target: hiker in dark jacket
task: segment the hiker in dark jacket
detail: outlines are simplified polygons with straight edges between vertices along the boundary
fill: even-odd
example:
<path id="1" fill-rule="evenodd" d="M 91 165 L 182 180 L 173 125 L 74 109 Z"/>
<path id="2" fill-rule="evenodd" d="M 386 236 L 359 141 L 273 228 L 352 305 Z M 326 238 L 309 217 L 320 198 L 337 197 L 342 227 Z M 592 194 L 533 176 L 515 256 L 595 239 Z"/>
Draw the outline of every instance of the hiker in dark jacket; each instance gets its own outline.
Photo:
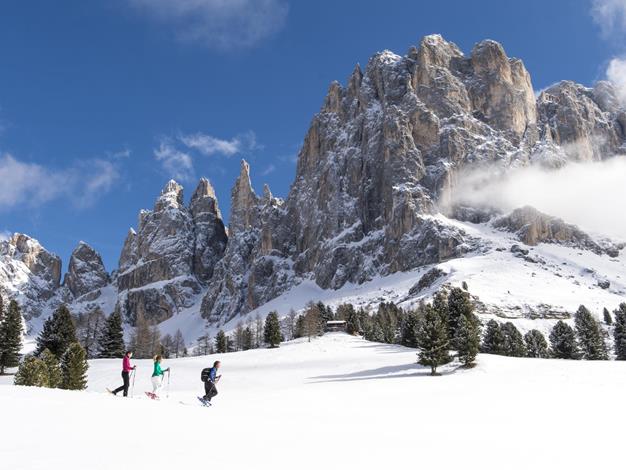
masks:
<path id="1" fill-rule="evenodd" d="M 210 403 L 211 399 L 218 394 L 216 384 L 220 379 L 222 375 L 217 375 L 218 370 L 221 365 L 220 361 L 215 361 L 213 366 L 210 370 L 207 379 L 204 383 L 205 390 L 205 394 L 203 400 Z"/>

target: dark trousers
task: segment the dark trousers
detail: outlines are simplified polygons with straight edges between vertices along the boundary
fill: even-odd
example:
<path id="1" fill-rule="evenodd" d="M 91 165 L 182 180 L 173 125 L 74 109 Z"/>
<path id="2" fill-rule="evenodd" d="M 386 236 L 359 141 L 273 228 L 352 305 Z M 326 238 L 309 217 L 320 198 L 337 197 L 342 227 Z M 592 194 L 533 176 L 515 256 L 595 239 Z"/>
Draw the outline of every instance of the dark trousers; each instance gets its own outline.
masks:
<path id="1" fill-rule="evenodd" d="M 216 387 L 214 383 L 208 380 L 204 383 L 205 389 L 205 395 L 203 398 L 208 401 L 211 401 L 212 398 L 218 394 L 217 388 Z"/>
<path id="2" fill-rule="evenodd" d="M 129 386 L 130 385 L 129 372 L 125 371 L 121 373 L 123 381 L 123 385 L 114 390 L 112 393 L 115 394 L 123 390 L 123 396 L 127 398 Z"/>

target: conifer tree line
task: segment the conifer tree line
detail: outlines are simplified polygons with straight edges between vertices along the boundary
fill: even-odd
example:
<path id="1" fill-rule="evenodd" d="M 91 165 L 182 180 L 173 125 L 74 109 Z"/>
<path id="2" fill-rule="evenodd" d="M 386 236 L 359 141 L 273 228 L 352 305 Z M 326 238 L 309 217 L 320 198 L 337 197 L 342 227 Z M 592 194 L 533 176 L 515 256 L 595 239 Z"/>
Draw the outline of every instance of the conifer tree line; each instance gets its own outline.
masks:
<path id="1" fill-rule="evenodd" d="M 2 295 L 0 295 L 0 375 L 4 375 L 7 371 L 7 369 L 17 367 L 20 360 L 20 352 L 22 348 L 22 337 L 23 329 L 22 318 L 19 306 L 15 300 L 11 300 L 6 306 Z"/>

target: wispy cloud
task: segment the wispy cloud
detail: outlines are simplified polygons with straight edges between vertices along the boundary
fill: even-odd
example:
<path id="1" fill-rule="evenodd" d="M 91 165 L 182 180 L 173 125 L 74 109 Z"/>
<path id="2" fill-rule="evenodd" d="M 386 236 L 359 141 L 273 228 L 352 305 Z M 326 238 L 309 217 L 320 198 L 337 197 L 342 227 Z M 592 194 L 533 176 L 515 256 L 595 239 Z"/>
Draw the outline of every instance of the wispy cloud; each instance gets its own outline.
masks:
<path id="1" fill-rule="evenodd" d="M 111 162 L 103 159 L 85 160 L 67 168 L 59 169 L 49 168 L 39 164 L 21 161 L 10 154 L 6 153 L 0 157 L 0 179 L 3 183 L 0 187 L 0 209 L 7 210 L 22 206 L 37 207 L 56 199 L 65 198 L 77 207 L 82 208 L 92 205 L 97 199 L 110 190 L 120 177 L 119 169 Z"/>
<path id="2" fill-rule="evenodd" d="M 197 150 L 204 155 L 209 156 L 216 154 L 224 155 L 229 157 L 234 155 L 251 151 L 258 148 L 255 132 L 249 131 L 229 140 L 218 138 L 207 134 L 199 133 L 178 136 L 180 141 L 189 148 Z"/>
<path id="3" fill-rule="evenodd" d="M 147 18 L 171 28 L 179 41 L 187 43 L 196 43 L 212 49 L 222 51 L 240 48 L 252 47 L 282 29 L 288 14 L 288 3 L 283 0 L 126 0 L 134 9 Z"/>
<path id="4" fill-rule="evenodd" d="M 240 154 L 244 155 L 261 148 L 254 132 L 249 131 L 228 139 L 220 138 L 199 132 L 191 134 L 179 134 L 175 137 L 164 137 L 160 139 L 159 147 L 154 150 L 155 159 L 160 162 L 165 173 L 170 177 L 183 182 L 192 182 L 195 178 L 194 161 L 196 157 L 222 156 L 229 157 Z"/>
<path id="5" fill-rule="evenodd" d="M 272 173 L 276 170 L 276 168 L 274 164 L 269 164 L 261 173 L 262 176 L 266 176 Z"/>
<path id="6" fill-rule="evenodd" d="M 626 29 L 626 0 L 592 0 L 591 13 L 595 23 L 599 26 L 603 37 L 608 38 L 615 34 L 621 35 Z"/>
<path id="7" fill-rule="evenodd" d="M 166 138 L 160 142 L 159 147 L 154 152 L 156 160 L 161 162 L 163 169 L 169 176 L 183 182 L 195 180 L 195 173 L 192 156 L 175 148 Z"/>
<path id="8" fill-rule="evenodd" d="M 626 38 L 626 0 L 592 0 L 591 13 L 595 23 L 599 26 L 602 38 L 610 40 L 621 49 L 618 55 L 615 55 L 609 62 L 605 73 L 606 79 L 610 81 L 615 88 L 617 96 L 623 106 L 626 106 L 626 50 L 624 50 L 624 45 Z"/>

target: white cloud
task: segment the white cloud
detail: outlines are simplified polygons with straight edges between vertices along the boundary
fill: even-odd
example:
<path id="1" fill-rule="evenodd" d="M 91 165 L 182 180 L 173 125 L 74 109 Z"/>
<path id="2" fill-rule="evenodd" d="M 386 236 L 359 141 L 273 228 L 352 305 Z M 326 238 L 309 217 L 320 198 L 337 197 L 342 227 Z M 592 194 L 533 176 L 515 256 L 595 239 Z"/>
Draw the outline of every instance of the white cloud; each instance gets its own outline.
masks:
<path id="1" fill-rule="evenodd" d="M 12 233 L 6 230 L 1 230 L 0 233 L 0 242 L 5 241 L 11 238 L 12 234 Z"/>
<path id="2" fill-rule="evenodd" d="M 601 30 L 603 37 L 607 38 L 615 34 L 621 35 L 626 29 L 626 0 L 592 0 L 591 14 L 594 20 Z"/>
<path id="3" fill-rule="evenodd" d="M 154 150 L 155 158 L 162 163 L 163 168 L 168 175 L 173 178 L 183 182 L 188 181 L 192 181 L 195 177 L 195 173 L 192 156 L 177 149 L 170 143 L 166 140 L 162 140 L 158 149 Z"/>
<path id="4" fill-rule="evenodd" d="M 623 105 L 626 105 L 626 59 L 620 58 L 613 58 L 609 63 L 606 73 L 607 79 L 613 84 L 618 98 Z"/>
<path id="5" fill-rule="evenodd" d="M 280 30 L 284 25 L 288 11 L 288 6 L 285 0 L 128 0 L 129 4 L 142 14 L 155 21 L 172 28 L 178 40 L 189 43 L 197 43 L 209 48 L 222 51 L 253 46 Z"/>
<path id="6" fill-rule="evenodd" d="M 626 157 L 621 156 L 600 162 L 578 163 L 571 163 L 557 170 L 551 170 L 533 166 L 511 171 L 505 174 L 495 169 L 479 171 L 463 175 L 454 191 L 454 202 L 465 203 L 475 206 L 496 207 L 504 211 L 509 211 L 525 205 L 530 205 L 543 212 L 563 219 L 591 232 L 626 240 L 626 218 L 622 216 L 626 207 L 626 186 L 623 182 L 626 174 Z"/>
<path id="7" fill-rule="evenodd" d="M 187 135 L 182 135 L 178 138 L 183 144 L 189 148 L 194 149 L 207 156 L 217 154 L 221 154 L 229 157 L 240 153 L 244 153 L 258 148 L 255 132 L 249 131 L 228 140 L 222 139 L 202 133 L 198 133 Z"/>
<path id="8" fill-rule="evenodd" d="M 39 164 L 20 161 L 10 154 L 5 154 L 0 157 L 0 179 L 3 183 L 0 187 L 0 209 L 10 209 L 20 206 L 36 207 L 59 198 L 66 198 L 77 207 L 85 207 L 91 205 L 103 194 L 109 191 L 120 176 L 117 167 L 107 160 L 95 159 L 83 161 L 64 169 L 56 169 L 48 168 Z"/>
<path id="9" fill-rule="evenodd" d="M 272 173 L 276 170 L 276 168 L 274 164 L 270 164 L 263 170 L 261 174 L 262 176 L 266 176 Z"/>

